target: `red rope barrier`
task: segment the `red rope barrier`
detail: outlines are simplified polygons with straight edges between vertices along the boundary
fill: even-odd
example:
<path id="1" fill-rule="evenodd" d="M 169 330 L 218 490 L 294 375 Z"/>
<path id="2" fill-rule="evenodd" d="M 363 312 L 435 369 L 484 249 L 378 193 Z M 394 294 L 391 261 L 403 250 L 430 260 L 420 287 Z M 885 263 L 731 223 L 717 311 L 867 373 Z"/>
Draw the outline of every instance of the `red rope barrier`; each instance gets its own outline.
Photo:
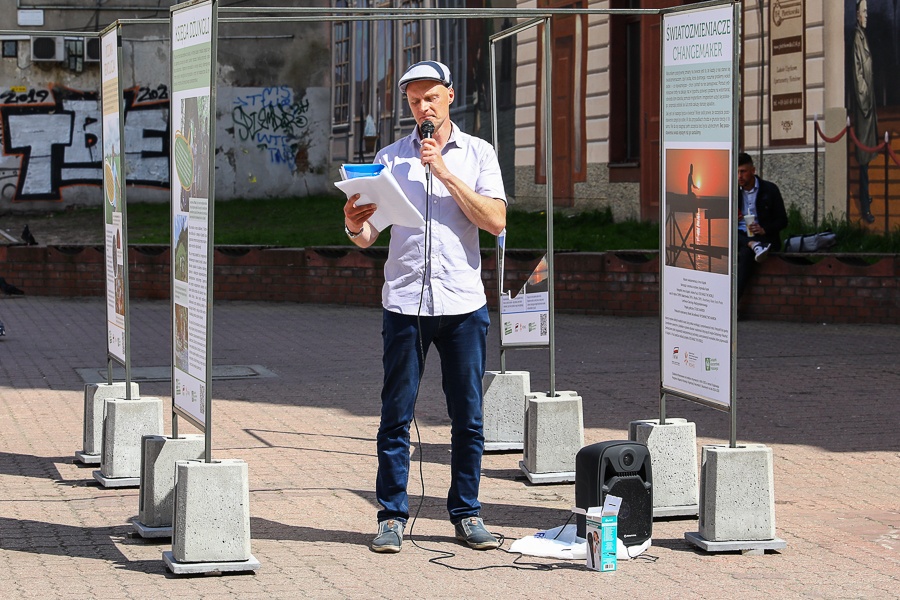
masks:
<path id="1" fill-rule="evenodd" d="M 900 157 L 897 156 L 894 151 L 890 144 L 887 144 L 887 151 L 891 158 L 894 163 L 898 166 L 900 166 Z"/>
<path id="2" fill-rule="evenodd" d="M 852 140 L 857 147 L 862 150 L 869 153 L 879 153 L 883 149 L 887 142 L 882 142 L 878 146 L 874 147 L 868 147 L 863 144 L 858 140 L 852 127 L 849 128 L 849 133 Z"/>
<path id="3" fill-rule="evenodd" d="M 832 137 L 826 136 L 819 125 L 818 121 L 815 121 L 814 123 L 819 135 L 825 142 L 830 143 L 835 143 L 841 140 L 846 133 L 849 128 L 850 127 L 846 127 L 839 132 L 836 136 Z"/>
<path id="4" fill-rule="evenodd" d="M 841 140 L 849 130 L 850 136 L 856 146 L 866 152 L 875 153 L 879 153 L 882 149 L 886 148 L 891 160 L 900 168 L 900 159 L 886 139 L 876 147 L 872 148 L 866 146 L 859 142 L 853 130 L 849 125 L 843 129 L 836 135 L 832 137 L 826 136 L 822 130 L 817 120 L 813 122 L 819 136 L 827 143 L 835 143 Z"/>

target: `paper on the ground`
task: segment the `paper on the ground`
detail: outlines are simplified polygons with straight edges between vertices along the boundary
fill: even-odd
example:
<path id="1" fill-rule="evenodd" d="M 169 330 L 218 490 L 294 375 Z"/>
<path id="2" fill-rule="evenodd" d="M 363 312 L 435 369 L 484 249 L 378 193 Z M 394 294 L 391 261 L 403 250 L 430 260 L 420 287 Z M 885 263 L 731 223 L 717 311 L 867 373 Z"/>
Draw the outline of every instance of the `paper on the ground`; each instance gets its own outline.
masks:
<path id="1" fill-rule="evenodd" d="M 574 524 L 538 532 L 532 536 L 527 536 L 514 541 L 510 548 L 510 552 L 520 553 L 525 555 L 561 559 L 582 560 L 586 558 L 586 540 L 576 536 L 576 528 Z"/>
<path id="2" fill-rule="evenodd" d="M 575 524 L 569 524 L 562 527 L 557 527 L 544 531 L 538 531 L 535 535 L 523 537 L 513 542 L 509 551 L 531 556 L 551 558 L 578 560 L 585 560 L 587 555 L 587 546 L 585 538 L 577 537 Z M 622 560 L 634 559 L 652 545 L 652 539 L 639 546 L 627 547 L 622 543 L 621 539 L 617 539 L 617 559 Z"/>
<path id="3" fill-rule="evenodd" d="M 383 168 L 375 175 L 361 174 L 359 168 L 364 165 L 343 165 L 341 169 L 342 176 L 350 176 L 351 178 L 336 182 L 335 185 L 345 193 L 348 198 L 359 192 L 360 198 L 355 204 L 360 205 L 374 203 L 379 207 L 368 222 L 379 232 L 391 225 L 410 227 L 419 227 L 424 225 L 424 220 L 421 214 L 408 199 L 388 169 Z M 365 165 L 374 173 L 379 165 Z"/>

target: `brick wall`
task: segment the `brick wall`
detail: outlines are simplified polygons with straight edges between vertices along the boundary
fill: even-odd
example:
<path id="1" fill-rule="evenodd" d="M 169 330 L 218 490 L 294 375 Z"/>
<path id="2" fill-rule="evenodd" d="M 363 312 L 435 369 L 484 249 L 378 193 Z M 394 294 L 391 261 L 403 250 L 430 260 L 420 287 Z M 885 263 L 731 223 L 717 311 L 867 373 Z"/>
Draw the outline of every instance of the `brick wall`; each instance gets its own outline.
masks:
<path id="1" fill-rule="evenodd" d="M 749 318 L 829 323 L 869 323 L 900 324 L 900 255 L 885 255 L 819 254 L 813 255 L 776 255 L 761 265 L 742 301 L 742 312 Z"/>
<path id="2" fill-rule="evenodd" d="M 900 255 L 776 255 L 760 266 L 740 308 L 746 318 L 831 323 L 900 323 Z M 380 306 L 383 265 L 387 250 L 378 248 L 360 250 L 353 247 L 297 249 L 222 247 L 215 252 L 214 299 L 338 304 Z M 555 304 L 557 311 L 622 316 L 654 316 L 658 314 L 658 254 L 655 250 L 599 253 L 558 253 L 555 258 Z M 105 287 L 103 248 L 90 246 L 0 246 L 1 276 L 31 295 L 64 296 L 103 296 Z M 134 299 L 166 299 L 170 295 L 168 246 L 134 246 L 129 248 L 130 297 Z M 519 287 L 540 260 L 543 253 L 517 250 L 507 252 L 505 269 L 507 286 Z M 490 306 L 495 309 L 498 288 L 496 256 L 492 253 L 483 255 L 483 273 Z"/>

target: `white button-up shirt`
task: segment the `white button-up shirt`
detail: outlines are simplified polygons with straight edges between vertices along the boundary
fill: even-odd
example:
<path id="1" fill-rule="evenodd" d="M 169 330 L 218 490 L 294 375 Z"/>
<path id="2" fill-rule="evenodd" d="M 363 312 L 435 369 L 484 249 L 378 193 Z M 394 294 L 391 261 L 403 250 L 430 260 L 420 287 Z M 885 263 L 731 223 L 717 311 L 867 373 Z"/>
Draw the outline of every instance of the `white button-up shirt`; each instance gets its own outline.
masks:
<path id="1" fill-rule="evenodd" d="M 754 186 L 750 191 L 741 188 L 741 194 L 743 202 L 742 211 L 742 215 L 750 214 L 753 215 L 757 215 L 756 208 L 757 198 L 759 190 L 759 181 L 758 177 L 754 176 Z M 745 226 L 744 225 L 746 231 L 746 224 Z"/>
<path id="2" fill-rule="evenodd" d="M 397 313 L 430 316 L 467 314 L 482 307 L 487 302 L 481 277 L 481 261 L 478 228 L 469 220 L 437 177 L 432 177 L 431 197 L 426 198 L 426 171 L 421 161 L 419 132 L 416 128 L 411 134 L 381 150 L 374 161 L 386 165 L 410 201 L 426 219 L 426 226 L 415 228 L 392 225 L 388 259 L 384 268 L 385 282 L 382 293 L 384 309 Z M 484 140 L 465 134 L 453 123 L 450 138 L 442 150 L 442 157 L 448 169 L 478 194 L 507 201 L 498 161 L 493 147 Z M 429 228 L 431 236 L 425 240 Z"/>

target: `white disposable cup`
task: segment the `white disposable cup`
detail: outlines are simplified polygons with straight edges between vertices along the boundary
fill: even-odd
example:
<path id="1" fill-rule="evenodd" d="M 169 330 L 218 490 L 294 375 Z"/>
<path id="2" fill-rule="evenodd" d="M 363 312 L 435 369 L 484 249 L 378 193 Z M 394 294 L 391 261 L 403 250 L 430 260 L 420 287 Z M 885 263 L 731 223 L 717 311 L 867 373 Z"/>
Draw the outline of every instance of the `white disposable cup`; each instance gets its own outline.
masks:
<path id="1" fill-rule="evenodd" d="M 747 214 L 743 216 L 747 227 L 747 233 L 749 237 L 753 237 L 754 233 L 749 228 L 754 224 L 756 220 L 756 216 L 751 214 Z"/>

